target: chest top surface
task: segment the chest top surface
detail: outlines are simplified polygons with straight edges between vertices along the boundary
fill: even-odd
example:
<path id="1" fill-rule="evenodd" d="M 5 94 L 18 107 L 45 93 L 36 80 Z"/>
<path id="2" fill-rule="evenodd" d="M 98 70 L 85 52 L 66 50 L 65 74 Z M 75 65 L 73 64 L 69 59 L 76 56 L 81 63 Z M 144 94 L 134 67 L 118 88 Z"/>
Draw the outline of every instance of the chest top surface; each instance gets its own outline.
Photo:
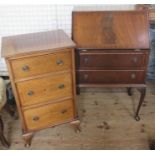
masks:
<path id="1" fill-rule="evenodd" d="M 8 57 L 25 54 L 29 54 L 37 52 L 43 52 L 49 50 L 56 50 L 66 48 L 74 47 L 75 45 L 74 43 L 67 35 L 63 30 L 53 30 L 55 31 L 50 31 L 34 33 L 24 34 L 12 36 L 4 37 L 2 39 L 2 56 L 4 57 Z"/>
<path id="2" fill-rule="evenodd" d="M 149 49 L 149 26 L 148 13 L 149 12 L 145 11 L 129 10 L 131 11 L 73 11 L 72 18 L 73 18 L 72 31 L 73 31 L 72 36 L 73 39 L 77 45 L 78 48 L 97 49 Z"/>

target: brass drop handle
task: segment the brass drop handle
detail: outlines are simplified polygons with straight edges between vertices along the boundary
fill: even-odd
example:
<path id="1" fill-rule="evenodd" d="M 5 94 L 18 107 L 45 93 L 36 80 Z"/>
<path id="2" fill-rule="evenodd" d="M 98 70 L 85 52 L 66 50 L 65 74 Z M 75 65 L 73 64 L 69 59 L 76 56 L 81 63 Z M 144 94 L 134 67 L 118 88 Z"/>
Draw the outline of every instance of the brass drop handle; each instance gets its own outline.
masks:
<path id="1" fill-rule="evenodd" d="M 62 109 L 64 110 L 61 110 L 62 115 L 63 114 L 67 112 L 67 109 Z"/>
<path id="2" fill-rule="evenodd" d="M 38 121 L 39 119 L 39 117 L 38 116 L 34 116 L 32 119 L 34 120 L 32 121 Z"/>
<path id="3" fill-rule="evenodd" d="M 138 60 L 137 57 L 134 57 L 133 60 L 134 63 L 137 63 Z"/>
<path id="4" fill-rule="evenodd" d="M 88 79 L 88 74 L 84 74 L 84 79 Z"/>
<path id="5" fill-rule="evenodd" d="M 136 74 L 134 73 L 131 74 L 131 79 L 135 79 L 136 78 Z"/>
<path id="6" fill-rule="evenodd" d="M 26 65 L 22 67 L 22 70 L 25 72 L 29 71 L 29 69 L 30 69 L 28 65 Z"/>
<path id="7" fill-rule="evenodd" d="M 57 65 L 63 65 L 63 61 L 61 59 L 57 59 L 56 62 Z"/>
<path id="8" fill-rule="evenodd" d="M 63 84 L 59 84 L 58 87 L 60 89 L 62 89 L 66 86 Z"/>
<path id="9" fill-rule="evenodd" d="M 85 59 L 84 57 L 84 62 L 87 63 L 89 59 L 86 57 Z"/>
<path id="10" fill-rule="evenodd" d="M 27 95 L 30 96 L 31 96 L 35 93 L 31 90 L 29 91 L 28 91 Z"/>

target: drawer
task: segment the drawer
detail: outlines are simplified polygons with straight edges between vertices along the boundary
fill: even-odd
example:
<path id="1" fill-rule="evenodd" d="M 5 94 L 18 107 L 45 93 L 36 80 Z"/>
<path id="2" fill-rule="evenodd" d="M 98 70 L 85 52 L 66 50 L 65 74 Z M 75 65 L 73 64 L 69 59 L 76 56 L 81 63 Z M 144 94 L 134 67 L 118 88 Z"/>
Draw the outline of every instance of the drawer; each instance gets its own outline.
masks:
<path id="1" fill-rule="evenodd" d="M 69 69 L 71 69 L 71 51 L 69 50 L 63 50 L 65 51 L 57 52 L 52 54 L 48 54 L 37 56 L 28 57 L 17 59 L 13 59 L 11 62 L 12 67 L 13 71 L 14 78 L 17 80 L 18 79 L 27 78 L 25 77 L 30 77 L 43 74 L 57 71 L 61 71 Z"/>
<path id="2" fill-rule="evenodd" d="M 145 71 L 124 71 L 126 70 L 120 71 L 121 70 L 117 71 L 113 70 L 105 71 L 107 70 L 103 71 L 102 70 L 100 71 L 80 71 L 78 72 L 79 76 L 79 83 L 82 84 L 144 84 L 145 82 Z"/>
<path id="3" fill-rule="evenodd" d="M 147 56 L 145 52 L 129 52 L 109 52 L 89 52 L 85 53 L 80 53 L 79 62 L 79 68 L 82 69 L 109 69 L 107 70 L 112 69 L 145 69 L 147 64 Z"/>
<path id="4" fill-rule="evenodd" d="M 31 80 L 23 81 L 24 82 L 19 82 L 16 84 L 22 106 L 32 105 L 35 104 L 51 100 L 54 100 L 63 98 L 68 97 L 72 97 L 72 77 L 71 73 L 62 73 L 64 74 L 59 74 L 51 76 L 44 77 Z"/>
<path id="5" fill-rule="evenodd" d="M 64 123 L 73 119 L 74 119 L 74 106 L 72 100 L 67 100 L 65 101 L 42 106 L 35 108 L 27 110 L 24 110 L 23 112 L 26 124 L 28 130 L 36 130 L 43 128 L 48 127 L 59 124 Z"/>

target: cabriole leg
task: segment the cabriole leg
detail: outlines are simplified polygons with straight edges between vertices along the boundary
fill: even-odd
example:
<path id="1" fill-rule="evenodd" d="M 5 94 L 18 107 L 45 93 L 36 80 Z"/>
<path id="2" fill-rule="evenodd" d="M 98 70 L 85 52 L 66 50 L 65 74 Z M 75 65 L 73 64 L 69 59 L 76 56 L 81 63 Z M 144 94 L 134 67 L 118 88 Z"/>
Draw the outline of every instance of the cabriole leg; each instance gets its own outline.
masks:
<path id="1" fill-rule="evenodd" d="M 138 105 L 135 115 L 135 120 L 138 121 L 140 120 L 139 113 L 140 109 L 145 97 L 146 92 L 146 88 L 144 87 L 142 88 L 137 88 L 139 91 L 141 95 L 140 96 L 139 104 Z"/>
<path id="2" fill-rule="evenodd" d="M 73 128 L 74 128 L 75 132 L 81 132 L 80 124 L 80 120 L 76 120 L 70 123 Z"/>
<path id="3" fill-rule="evenodd" d="M 34 133 L 33 132 L 29 133 L 23 134 L 23 138 L 25 142 L 25 147 L 30 147 L 31 146 L 31 142 L 34 135 Z"/>

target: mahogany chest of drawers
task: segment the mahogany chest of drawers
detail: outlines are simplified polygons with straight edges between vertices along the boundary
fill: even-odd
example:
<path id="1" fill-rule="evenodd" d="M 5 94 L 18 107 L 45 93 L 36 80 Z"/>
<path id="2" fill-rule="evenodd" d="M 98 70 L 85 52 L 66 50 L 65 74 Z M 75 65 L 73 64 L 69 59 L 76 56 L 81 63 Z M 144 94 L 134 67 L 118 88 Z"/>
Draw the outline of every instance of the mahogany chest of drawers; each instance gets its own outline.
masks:
<path id="1" fill-rule="evenodd" d="M 58 31 L 53 31 L 27 34 L 7 37 L 2 38 L 2 53 L 3 57 L 5 57 L 7 64 L 11 82 L 16 100 L 18 109 L 22 123 L 23 136 L 26 145 L 30 145 L 32 137 L 34 132 L 39 130 L 45 128 L 68 122 L 72 122 L 72 125 L 78 129 L 79 129 L 79 122 L 78 120 L 75 102 L 75 82 L 74 47 L 75 45 L 62 30 L 56 30 Z"/>
<path id="2" fill-rule="evenodd" d="M 149 56 L 149 37 L 148 28 L 149 24 L 148 19 L 148 11 L 137 11 L 133 10 L 131 11 L 74 11 L 72 14 L 72 18 L 73 22 L 72 27 L 72 37 L 75 43 L 77 44 L 76 49 L 76 62 L 77 84 L 77 92 L 82 87 L 124 87 L 128 88 L 129 95 L 131 95 L 131 88 L 133 87 L 137 88 L 141 93 L 140 99 L 135 116 L 136 121 L 140 119 L 138 115 L 141 105 L 144 99 L 146 89 L 145 80 L 146 73 L 148 60 Z"/>

